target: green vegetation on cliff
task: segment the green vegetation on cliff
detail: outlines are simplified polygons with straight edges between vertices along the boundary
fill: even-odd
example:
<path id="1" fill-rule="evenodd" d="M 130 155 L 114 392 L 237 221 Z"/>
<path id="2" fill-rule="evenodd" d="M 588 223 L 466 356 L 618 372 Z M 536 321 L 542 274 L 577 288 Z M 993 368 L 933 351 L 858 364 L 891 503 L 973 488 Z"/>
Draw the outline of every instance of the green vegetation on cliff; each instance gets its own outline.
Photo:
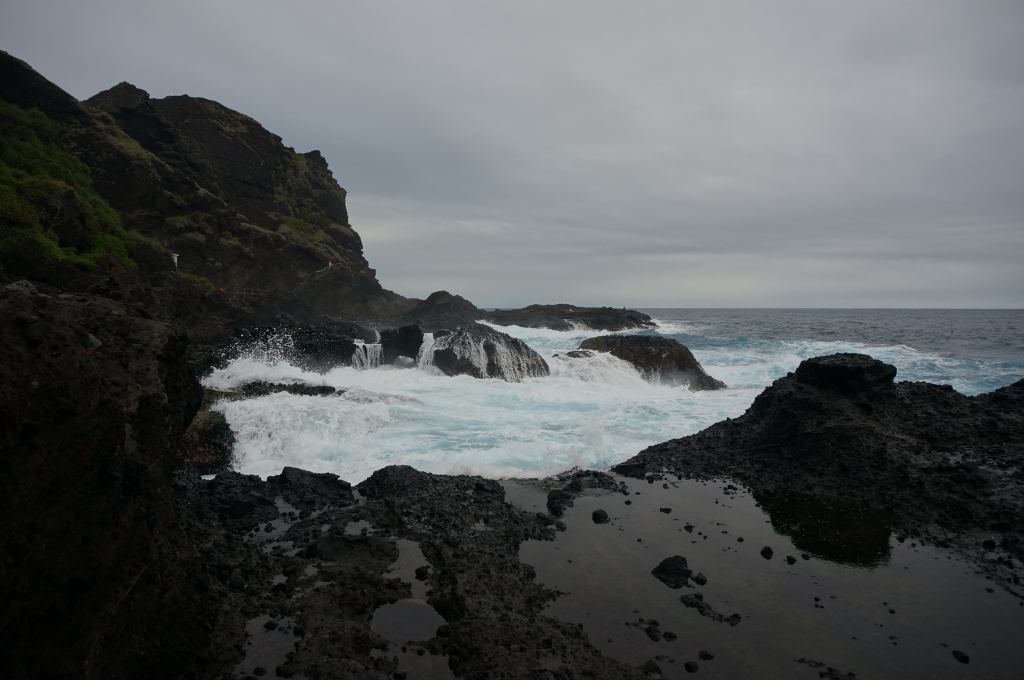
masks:
<path id="1" fill-rule="evenodd" d="M 113 253 L 130 266 L 134 266 L 125 245 L 126 233 L 122 227 L 119 214 L 93 190 L 88 166 L 62 148 L 63 127 L 37 110 L 26 110 L 0 99 L 0 226 L 0 253 L 6 253 L 16 241 L 49 259 L 68 259 L 75 262 L 94 262 L 105 253 Z"/>

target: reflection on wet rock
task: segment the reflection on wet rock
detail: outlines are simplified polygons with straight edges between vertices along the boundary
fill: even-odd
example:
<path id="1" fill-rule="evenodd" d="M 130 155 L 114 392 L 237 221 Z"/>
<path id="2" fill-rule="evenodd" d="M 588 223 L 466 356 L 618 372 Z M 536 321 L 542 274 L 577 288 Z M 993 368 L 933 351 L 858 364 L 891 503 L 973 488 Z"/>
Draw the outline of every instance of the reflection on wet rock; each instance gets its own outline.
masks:
<path id="1" fill-rule="evenodd" d="M 890 538 L 892 521 L 896 518 L 886 511 L 858 507 L 836 501 L 825 501 L 803 494 L 792 493 L 780 496 L 760 498 L 762 508 L 768 512 L 774 531 L 791 538 L 795 547 L 807 552 L 800 556 L 809 560 L 808 553 L 822 559 L 850 566 L 871 568 L 888 563 L 891 555 Z M 787 558 L 792 565 L 797 560 Z"/>

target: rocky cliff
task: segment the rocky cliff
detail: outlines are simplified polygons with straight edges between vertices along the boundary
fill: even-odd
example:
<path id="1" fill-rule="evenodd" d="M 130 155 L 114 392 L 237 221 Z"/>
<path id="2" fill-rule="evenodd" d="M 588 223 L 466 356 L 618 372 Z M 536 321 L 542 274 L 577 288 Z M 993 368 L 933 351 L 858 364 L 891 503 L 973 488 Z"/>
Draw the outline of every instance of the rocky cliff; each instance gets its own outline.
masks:
<path id="1" fill-rule="evenodd" d="M 0 52 L 0 94 L 5 132 L 0 179 L 5 205 L 18 207 L 2 211 L 6 234 L 0 241 L 0 258 L 5 270 L 65 286 L 75 273 L 54 263 L 94 266 L 105 254 L 114 256 L 141 275 L 176 271 L 205 293 L 221 293 L 220 305 L 258 311 L 340 316 L 402 313 L 415 303 L 382 288 L 363 256 L 361 240 L 348 222 L 344 190 L 338 185 L 320 152 L 298 153 L 252 119 L 212 101 L 185 96 L 156 99 L 126 82 L 80 103 L 11 55 Z"/>

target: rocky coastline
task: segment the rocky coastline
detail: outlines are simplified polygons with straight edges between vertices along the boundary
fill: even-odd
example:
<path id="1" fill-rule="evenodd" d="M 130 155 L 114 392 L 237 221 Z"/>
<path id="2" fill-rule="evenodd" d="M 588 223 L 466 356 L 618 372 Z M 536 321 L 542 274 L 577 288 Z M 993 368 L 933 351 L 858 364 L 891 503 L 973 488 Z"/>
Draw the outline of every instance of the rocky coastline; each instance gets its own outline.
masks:
<path id="1" fill-rule="evenodd" d="M 224 678 L 228 677 L 403 678 L 398 654 L 437 658 L 455 677 L 640 678 L 656 674 L 656 665 L 634 666 L 602 656 L 579 627 L 543 613 L 560 592 L 540 584 L 518 553 L 523 540 L 551 540 L 567 527 L 559 518 L 584 489 L 625 490 L 621 482 L 602 472 L 574 471 L 548 481 L 547 512 L 529 512 L 511 503 L 500 483 L 478 477 L 434 475 L 391 465 L 355 487 L 337 477 L 289 468 L 266 480 L 231 472 L 231 429 L 209 409 L 218 394 L 204 393 L 198 377 L 256 347 L 317 371 L 359 360 L 408 367 L 426 359 L 445 374 L 520 380 L 549 374 L 544 358 L 494 325 L 614 331 L 653 328 L 651 317 L 634 311 L 554 305 L 487 311 L 443 290 L 419 301 L 385 290 L 363 256 L 360 238 L 348 222 L 344 195 L 319 152 L 296 153 L 250 118 L 210 101 L 187 97 L 155 99 L 126 82 L 80 103 L 15 58 L 0 51 L 0 99 L 22 158 L 45 152 L 84 172 L 64 179 L 28 162 L 18 171 L 34 177 L 37 194 L 13 184 L 20 212 L 5 214 L 0 251 L 0 626 L 0 670 L 15 678 Z M 765 504 L 793 493 L 885 508 L 899 534 L 949 547 L 973 559 L 1005 588 L 1020 592 L 1020 577 L 1008 557 L 1023 558 L 1024 382 L 973 398 L 936 385 L 894 382 L 895 368 L 860 355 L 837 355 L 807 361 L 763 392 L 743 417 L 650 448 L 615 469 L 638 480 L 730 478 L 750 489 Z M 671 382 L 707 390 L 721 387 L 681 345 L 665 346 L 643 335 L 588 339 L 579 352 L 608 351 Z M 447 621 L 415 646 L 395 645 L 373 629 L 371 618 L 377 607 L 409 599 L 422 583 L 427 603 Z M 243 668 L 253 621 L 287 643 L 273 667 Z M 400 556 L 399 541 L 415 543 L 424 558 L 414 578 L 391 577 L 386 570 Z M 314 388 L 262 383 L 243 387 L 252 395 Z"/>

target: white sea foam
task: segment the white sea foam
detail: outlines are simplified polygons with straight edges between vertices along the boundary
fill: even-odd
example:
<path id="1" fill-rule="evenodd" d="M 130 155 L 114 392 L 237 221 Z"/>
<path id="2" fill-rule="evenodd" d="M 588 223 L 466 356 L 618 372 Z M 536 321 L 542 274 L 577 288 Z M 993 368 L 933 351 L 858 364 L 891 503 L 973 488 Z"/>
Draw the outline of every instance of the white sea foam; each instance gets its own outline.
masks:
<path id="1" fill-rule="evenodd" d="M 464 376 L 446 377 L 430 365 L 432 336 L 428 336 L 413 371 L 384 366 L 368 370 L 344 367 L 322 374 L 304 371 L 268 352 L 242 357 L 204 379 L 205 386 L 227 391 L 253 380 L 331 385 L 344 391 L 340 396 L 312 397 L 280 393 L 258 398 L 224 402 L 218 405 L 235 433 L 240 472 L 264 476 L 278 473 L 285 464 L 335 474 L 356 483 L 386 464 L 405 464 L 430 472 L 479 474 L 490 477 L 543 476 L 575 466 L 604 467 L 621 461 L 652 444 L 695 432 L 720 420 L 741 415 L 761 389 L 809 357 L 843 351 L 867 353 L 898 366 L 900 379 L 923 379 L 948 369 L 942 357 L 923 354 L 903 346 L 868 347 L 855 343 L 749 340 L 714 343 L 693 352 L 709 374 L 729 384 L 729 389 L 700 393 L 646 382 L 632 366 L 606 353 L 573 360 L 564 354 L 602 332 L 577 330 L 563 332 L 514 327 L 495 327 L 526 342 L 546 358 L 552 371 L 550 377 L 524 379 L 517 383 Z M 967 378 L 956 388 L 972 394 Z"/>

